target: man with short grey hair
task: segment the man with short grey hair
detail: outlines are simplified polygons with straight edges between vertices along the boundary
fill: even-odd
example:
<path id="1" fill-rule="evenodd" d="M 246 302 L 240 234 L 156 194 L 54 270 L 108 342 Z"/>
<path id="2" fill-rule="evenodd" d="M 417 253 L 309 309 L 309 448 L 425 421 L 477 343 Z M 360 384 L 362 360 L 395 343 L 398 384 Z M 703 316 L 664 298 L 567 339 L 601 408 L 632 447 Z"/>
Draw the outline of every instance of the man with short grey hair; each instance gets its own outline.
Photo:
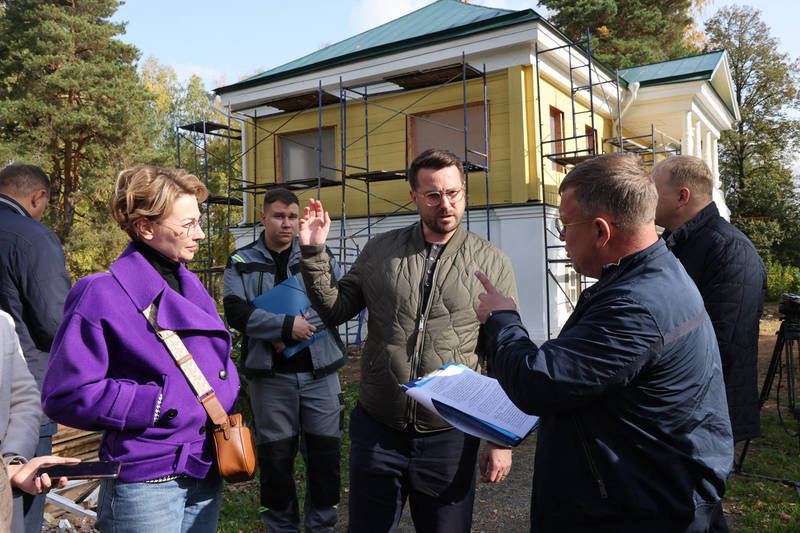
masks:
<path id="1" fill-rule="evenodd" d="M 528 336 L 513 302 L 480 273 L 476 274 L 485 287 L 477 312 L 492 346 L 497 379 L 512 401 L 523 411 L 540 416 L 532 493 L 531 530 L 537 533 L 555 531 L 664 532 L 726 530 L 720 502 L 732 463 L 733 449 L 720 364 L 713 329 L 695 285 L 655 231 L 656 188 L 642 162 L 633 154 L 607 154 L 578 164 L 563 180 L 557 230 L 576 271 L 599 280 L 584 291 L 558 337 L 536 346 Z"/>
<path id="2" fill-rule="evenodd" d="M 696 157 L 681 155 L 670 157 L 657 164 L 652 172 L 659 195 L 655 222 L 666 229 L 662 236 L 668 247 L 680 261 L 699 289 L 714 328 L 719 347 L 734 442 L 751 439 L 760 436 L 760 425 L 757 363 L 759 327 L 766 287 L 766 272 L 763 262 L 749 239 L 734 226 L 722 218 L 712 199 L 714 177 L 706 163 Z"/>
<path id="3" fill-rule="evenodd" d="M 0 273 L 0 309 L 12 316 L 28 367 L 40 389 L 53 338 L 61 321 L 64 301 L 70 285 L 61 244 L 56 234 L 40 222 L 49 202 L 50 181 L 42 169 L 34 165 L 12 164 L 0 170 Z M 24 499 L 25 517 L 25 532 L 40 533 L 46 497 L 25 495 Z M 50 455 L 52 436 L 58 427 L 54 423 L 43 417 L 39 445 L 36 451 L 37 456 Z"/>

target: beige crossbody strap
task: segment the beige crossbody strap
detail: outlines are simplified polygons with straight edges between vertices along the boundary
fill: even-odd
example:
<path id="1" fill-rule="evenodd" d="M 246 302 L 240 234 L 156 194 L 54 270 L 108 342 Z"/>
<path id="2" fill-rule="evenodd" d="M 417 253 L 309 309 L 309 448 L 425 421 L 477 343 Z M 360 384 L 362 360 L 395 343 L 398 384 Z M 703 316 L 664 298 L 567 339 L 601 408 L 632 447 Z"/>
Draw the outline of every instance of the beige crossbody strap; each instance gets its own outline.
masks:
<path id="1" fill-rule="evenodd" d="M 204 375 L 176 332 L 172 330 L 163 329 L 157 324 L 156 320 L 158 305 L 154 302 L 141 312 L 153 328 L 182 372 L 211 419 L 215 424 L 222 425 L 227 422 L 227 414 L 222 406 Z"/>

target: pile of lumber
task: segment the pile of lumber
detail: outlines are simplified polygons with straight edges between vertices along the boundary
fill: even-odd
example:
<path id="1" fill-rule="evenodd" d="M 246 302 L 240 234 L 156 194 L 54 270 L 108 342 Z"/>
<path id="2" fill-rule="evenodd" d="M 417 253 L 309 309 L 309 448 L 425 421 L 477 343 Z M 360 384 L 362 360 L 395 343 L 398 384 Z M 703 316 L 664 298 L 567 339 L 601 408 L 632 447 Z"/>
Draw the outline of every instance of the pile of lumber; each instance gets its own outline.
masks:
<path id="1" fill-rule="evenodd" d="M 97 460 L 98 456 L 97 454 L 102 432 L 80 430 L 61 425 L 58 425 L 58 431 L 53 437 L 53 454 L 62 457 L 77 457 L 85 461 Z"/>

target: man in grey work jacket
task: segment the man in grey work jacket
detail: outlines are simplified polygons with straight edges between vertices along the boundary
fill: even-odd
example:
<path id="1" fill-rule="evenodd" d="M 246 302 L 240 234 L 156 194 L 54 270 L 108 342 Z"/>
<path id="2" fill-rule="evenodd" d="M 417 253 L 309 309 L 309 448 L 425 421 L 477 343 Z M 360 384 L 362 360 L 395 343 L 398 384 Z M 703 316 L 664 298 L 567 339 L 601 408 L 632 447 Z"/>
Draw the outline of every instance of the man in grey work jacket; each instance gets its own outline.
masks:
<path id="1" fill-rule="evenodd" d="M 327 324 L 342 323 L 366 306 L 368 310 L 368 334 L 362 354 L 359 402 L 351 415 L 349 531 L 375 533 L 394 530 L 408 498 L 416 532 L 459 532 L 470 531 L 479 440 L 452 428 L 444 420 L 408 398 L 398 385 L 421 376 L 451 361 L 479 369 L 478 345 L 479 325 L 475 316 L 474 298 L 482 288 L 472 273 L 481 269 L 508 293 L 517 295 L 510 259 L 495 246 L 460 226 L 465 207 L 465 187 L 462 163 L 453 153 L 429 149 L 418 156 L 409 167 L 410 195 L 419 212 L 421 222 L 371 238 L 345 277 L 335 282 L 324 246 L 331 220 L 319 201 L 311 200 L 300 223 L 301 265 L 310 299 Z M 511 451 L 487 443 L 479 461 L 483 481 L 502 481 L 511 466 Z"/>
<path id="2" fill-rule="evenodd" d="M 255 306 L 252 300 L 293 276 L 302 286 L 298 265 L 300 253 L 297 241 L 299 206 L 296 195 L 285 189 L 272 189 L 266 194 L 261 221 L 265 229 L 256 241 L 231 255 L 224 273 L 223 303 L 228 323 L 244 335 L 242 373 L 249 378 L 249 392 L 256 428 L 256 441 L 261 472 L 261 517 L 273 532 L 297 532 L 301 530 L 298 504 L 294 481 L 294 461 L 299 445 L 307 466 L 307 488 L 304 509 L 306 532 L 332 532 L 337 517 L 340 483 L 340 443 L 343 414 L 343 401 L 337 370 L 345 361 L 343 347 L 335 329 L 326 329 L 314 311 L 295 315 L 275 313 Z M 287 357 L 283 350 L 312 338 L 315 332 L 317 336 L 311 344 Z M 338 266 L 332 257 L 330 267 L 336 278 L 340 277 Z"/>

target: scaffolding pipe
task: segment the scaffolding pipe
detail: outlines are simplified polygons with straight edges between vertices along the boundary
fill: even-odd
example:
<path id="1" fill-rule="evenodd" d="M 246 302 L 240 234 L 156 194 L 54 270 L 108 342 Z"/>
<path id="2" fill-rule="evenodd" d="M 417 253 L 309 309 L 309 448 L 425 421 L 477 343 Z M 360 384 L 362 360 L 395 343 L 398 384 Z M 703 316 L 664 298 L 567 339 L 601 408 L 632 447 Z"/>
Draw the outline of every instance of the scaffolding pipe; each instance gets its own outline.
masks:
<path id="1" fill-rule="evenodd" d="M 216 106 L 216 94 L 213 92 L 208 92 L 207 97 L 212 108 L 224 116 L 228 118 L 228 148 L 229 186 L 230 191 L 231 160 L 230 143 L 231 130 L 230 125 L 230 120 L 235 120 L 240 124 L 241 140 L 241 181 L 243 184 L 247 183 L 246 146 L 246 135 L 245 120 L 235 116 L 230 112 L 230 103 L 227 109 Z M 248 205 L 247 198 L 247 194 L 243 192 L 242 197 L 243 210 L 242 211 L 242 219 L 237 225 L 242 225 L 246 224 L 247 209 Z M 227 224 L 230 226 L 230 219 Z"/>

